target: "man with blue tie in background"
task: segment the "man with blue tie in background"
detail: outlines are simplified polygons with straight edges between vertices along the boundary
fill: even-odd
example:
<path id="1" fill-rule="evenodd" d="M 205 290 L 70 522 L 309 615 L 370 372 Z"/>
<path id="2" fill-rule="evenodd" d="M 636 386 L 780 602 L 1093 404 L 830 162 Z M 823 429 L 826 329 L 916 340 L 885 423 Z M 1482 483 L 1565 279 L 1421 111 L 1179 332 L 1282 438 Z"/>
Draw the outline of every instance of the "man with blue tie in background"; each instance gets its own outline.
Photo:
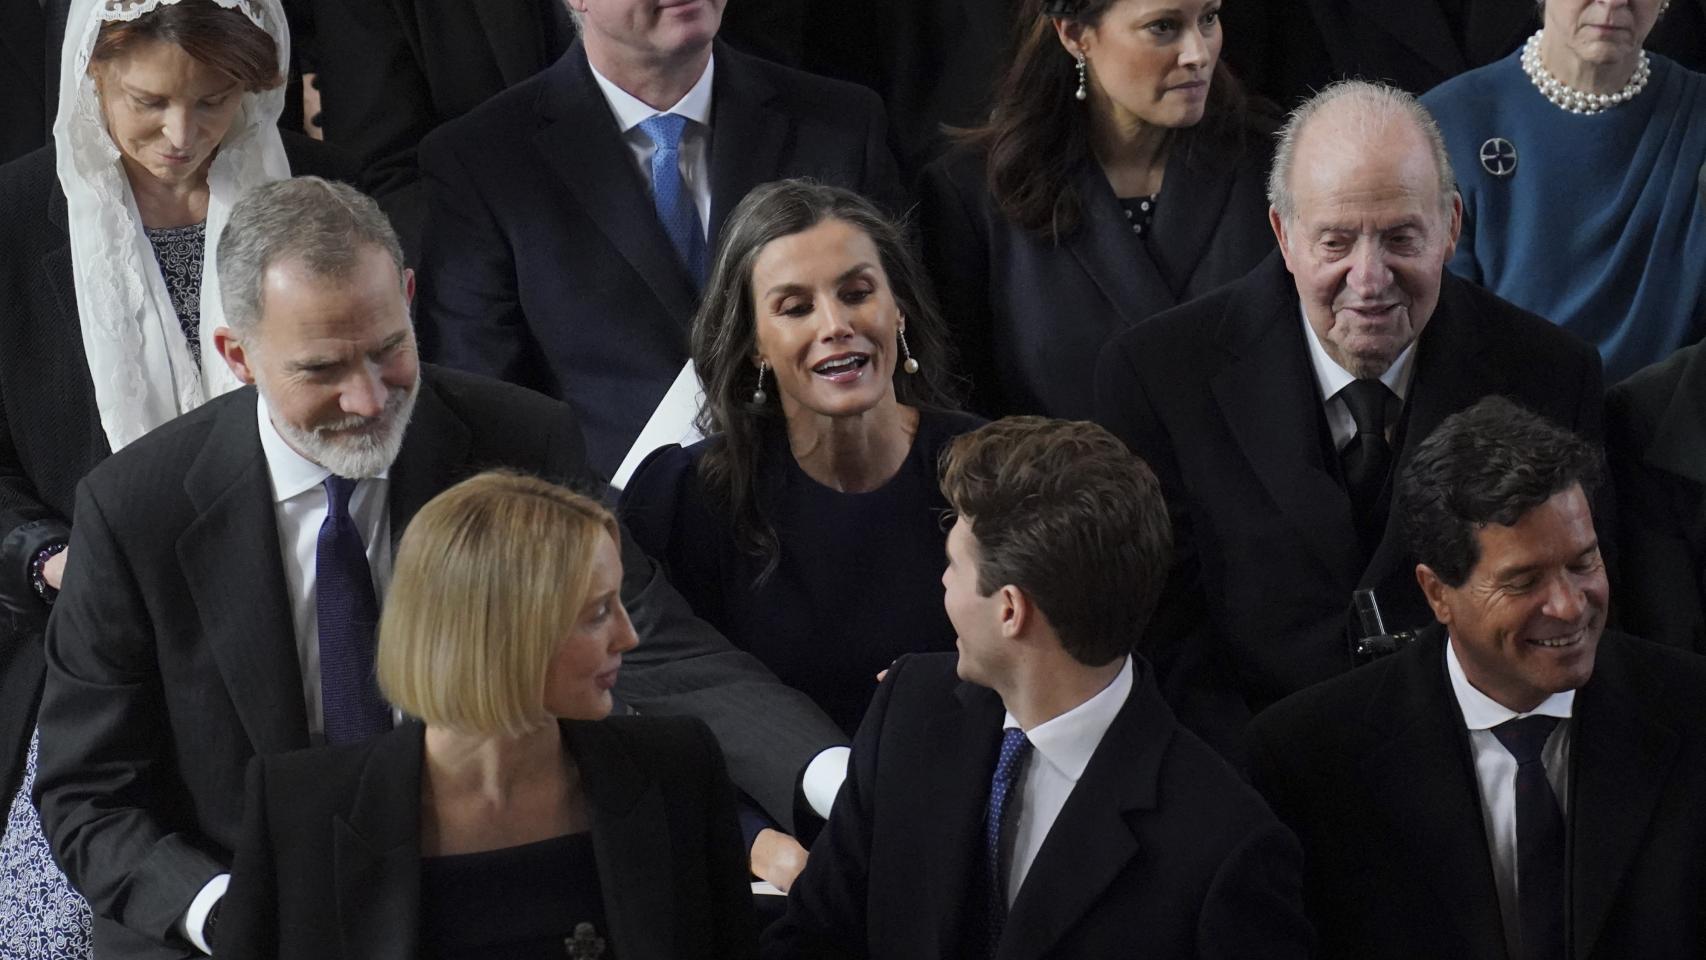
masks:
<path id="1" fill-rule="evenodd" d="M 1147 663 L 1130 653 L 1157 600 L 1169 564 L 1170 529 L 1155 476 L 1108 432 L 1091 424 L 1026 417 L 1001 420 L 957 439 L 944 456 L 942 490 L 958 515 L 948 538 L 945 605 L 959 635 L 959 653 L 905 656 L 890 669 L 855 738 L 847 781 L 790 897 L 788 912 L 765 937 L 765 957 L 980 958 L 1301 958 L 1311 939 L 1301 913 L 1301 856 L 1296 840 L 1209 747 L 1178 725 L 1160 696 Z"/>
<path id="2" fill-rule="evenodd" d="M 422 251 L 421 335 L 425 358 L 530 387 L 570 402 L 581 416 L 593 468 L 611 476 L 686 362 L 688 329 L 723 219 L 754 185 L 801 175 L 860 191 L 898 213 L 901 193 L 881 105 L 870 91 L 751 58 L 716 40 L 725 0 L 568 0 L 581 37 L 557 63 L 426 137 L 419 156 L 427 196 Z"/>

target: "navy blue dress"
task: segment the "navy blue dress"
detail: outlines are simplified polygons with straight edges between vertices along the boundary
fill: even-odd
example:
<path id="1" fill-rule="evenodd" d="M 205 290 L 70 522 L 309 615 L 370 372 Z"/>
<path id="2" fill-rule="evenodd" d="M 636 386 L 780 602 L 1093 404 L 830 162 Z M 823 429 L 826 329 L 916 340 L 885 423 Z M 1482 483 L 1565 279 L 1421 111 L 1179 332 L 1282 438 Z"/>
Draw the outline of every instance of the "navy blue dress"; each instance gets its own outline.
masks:
<path id="1" fill-rule="evenodd" d="M 753 585 L 764 564 L 737 546 L 725 507 L 709 502 L 696 467 L 715 437 L 684 448 L 672 445 L 654 452 L 637 470 L 620 499 L 623 520 L 643 549 L 665 566 L 668 577 L 697 614 L 716 626 L 732 643 L 756 656 L 785 682 L 811 697 L 851 738 L 875 690 L 875 674 L 904 653 L 954 650 L 955 633 L 942 607 L 947 505 L 937 484 L 937 460 L 946 443 L 983 422 L 970 415 L 922 409 L 912 449 L 897 474 L 884 487 L 852 495 L 828 489 L 808 476 L 793 458 L 780 422 L 767 438 L 758 480 L 762 509 L 776 531 L 781 546 L 778 567 L 762 585 Z"/>
<path id="2" fill-rule="evenodd" d="M 591 960 L 617 960 L 607 940 L 603 903 L 590 834 L 582 832 L 499 850 L 423 858 L 421 862 L 422 953 L 430 960 L 474 960 L 498 956 L 511 960 L 558 960 L 569 957 Z"/>

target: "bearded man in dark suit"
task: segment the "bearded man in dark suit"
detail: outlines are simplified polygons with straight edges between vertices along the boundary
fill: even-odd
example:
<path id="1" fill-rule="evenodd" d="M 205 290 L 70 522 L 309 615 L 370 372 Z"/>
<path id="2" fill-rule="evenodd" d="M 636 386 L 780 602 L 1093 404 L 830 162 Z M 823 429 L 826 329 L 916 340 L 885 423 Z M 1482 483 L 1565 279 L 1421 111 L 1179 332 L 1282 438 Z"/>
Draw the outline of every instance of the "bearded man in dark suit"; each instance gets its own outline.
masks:
<path id="1" fill-rule="evenodd" d="M 1597 443 L 1602 429 L 1602 384 L 1598 353 L 1555 326 L 1445 272 L 1461 226 L 1461 206 L 1437 127 L 1413 96 L 1388 86 L 1349 80 L 1329 87 L 1295 111 L 1282 131 L 1269 188 L 1270 218 L 1280 249 L 1243 279 L 1128 330 L 1105 347 L 1097 371 L 1097 417 L 1157 470 L 1178 532 L 1178 563 L 1149 648 L 1180 719 L 1235 759 L 1248 717 L 1274 701 L 1352 667 L 1351 593 L 1372 588 L 1391 628 L 1404 629 L 1429 622 L 1404 537 L 1390 508 L 1393 471 L 1444 418 L 1489 394 L 1510 395 Z"/>
<path id="2" fill-rule="evenodd" d="M 1418 562 L 1413 572 L 1438 622 L 1408 649 L 1282 701 L 1251 723 L 1250 746 L 1253 781 L 1305 845 L 1305 897 L 1325 960 L 1391 960 L 1447 957 L 1481 960 L 1697 958 L 1706 939 L 1706 790 L 1706 658 L 1604 629 L 1610 592 L 1589 499 L 1602 469 L 1594 447 L 1502 398 L 1491 397 L 1448 419 L 1415 451 L 1399 487 L 1399 508 Z"/>
<path id="3" fill-rule="evenodd" d="M 235 206 L 219 245 L 221 291 L 232 326 L 215 331 L 215 345 L 229 367 L 248 385 L 154 431 L 93 470 L 79 486 L 71 556 L 47 635 L 37 803 L 56 858 L 95 911 L 95 950 L 102 957 L 181 958 L 217 945 L 217 915 L 242 814 L 244 768 L 251 756 L 364 738 L 389 728 L 394 718 L 373 683 L 373 628 L 389 579 L 393 546 L 416 511 L 437 492 L 482 469 L 504 467 L 596 489 L 574 416 L 566 406 L 517 387 L 419 364 L 407 308 L 414 283 L 394 234 L 376 204 L 347 187 L 302 177 L 257 188 Z M 691 615 L 652 563 L 624 536 L 622 598 L 644 643 L 629 657 L 617 695 L 648 713 L 696 713 L 719 733 L 737 782 L 781 823 L 792 823 L 796 783 L 807 759 L 841 739 L 834 723 Z"/>

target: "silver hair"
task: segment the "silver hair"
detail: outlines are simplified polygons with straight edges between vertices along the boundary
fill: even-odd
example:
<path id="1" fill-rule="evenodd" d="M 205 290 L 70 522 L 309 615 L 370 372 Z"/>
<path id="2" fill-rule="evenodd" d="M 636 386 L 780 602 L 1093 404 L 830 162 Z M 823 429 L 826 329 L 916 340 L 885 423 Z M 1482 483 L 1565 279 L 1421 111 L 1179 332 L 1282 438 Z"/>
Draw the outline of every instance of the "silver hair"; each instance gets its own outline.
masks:
<path id="1" fill-rule="evenodd" d="M 1438 124 L 1417 98 L 1404 90 L 1387 84 L 1357 80 L 1343 80 L 1328 86 L 1292 111 L 1277 137 L 1276 150 L 1268 181 L 1268 198 L 1283 220 L 1293 222 L 1297 212 L 1295 200 L 1291 192 L 1291 176 L 1297 144 L 1304 129 L 1315 116 L 1328 106 L 1342 100 L 1356 107 L 1350 119 L 1359 134 L 1359 145 L 1369 143 L 1376 134 L 1395 121 L 1407 120 L 1415 125 L 1428 145 L 1438 172 L 1441 203 L 1448 215 L 1457 189 L 1457 183 Z"/>
<path id="2" fill-rule="evenodd" d="M 308 175 L 264 184 L 249 191 L 235 205 L 218 241 L 218 279 L 227 322 L 239 338 L 254 331 L 261 317 L 265 272 L 276 263 L 291 261 L 304 265 L 316 277 L 347 279 L 356 268 L 362 248 L 377 246 L 388 254 L 402 277 L 405 259 L 399 241 L 387 217 L 372 199 L 347 185 Z"/>

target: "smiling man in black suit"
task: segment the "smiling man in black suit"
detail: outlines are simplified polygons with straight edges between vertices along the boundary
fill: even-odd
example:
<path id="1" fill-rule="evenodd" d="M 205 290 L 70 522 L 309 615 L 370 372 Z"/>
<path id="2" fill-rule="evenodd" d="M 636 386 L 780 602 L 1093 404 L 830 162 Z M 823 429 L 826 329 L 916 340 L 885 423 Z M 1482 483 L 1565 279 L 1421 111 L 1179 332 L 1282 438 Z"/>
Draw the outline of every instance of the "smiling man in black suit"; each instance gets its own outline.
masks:
<path id="1" fill-rule="evenodd" d="M 889 671 L 856 736 L 848 775 L 826 828 L 790 894 L 788 912 L 765 937 L 766 959 L 1000 957 L 1005 960 L 1139 956 L 1161 960 L 1304 957 L 1310 940 L 1299 902 L 1301 863 L 1297 842 L 1212 750 L 1176 723 L 1132 645 L 1148 618 L 1168 566 L 1169 526 L 1155 477 L 1111 435 L 1093 424 L 1025 417 L 1002 420 L 959 438 L 944 455 L 942 490 L 958 516 L 948 538 L 944 604 L 957 632 L 959 653 L 905 656 Z"/>
<path id="2" fill-rule="evenodd" d="M 1408 649 L 1280 702 L 1251 723 L 1250 746 L 1253 781 L 1303 842 L 1307 860 L 1305 897 L 1326 960 L 1390 960 L 1451 957 L 1466 960 L 1681 960 L 1699 957 L 1706 936 L 1706 682 L 1706 658 L 1604 629 L 1610 594 L 1589 499 L 1601 471 L 1598 453 L 1587 442 L 1496 396 L 1449 418 L 1417 450 L 1399 487 L 1399 508 L 1418 562 L 1413 571 L 1438 623 Z"/>
<path id="3" fill-rule="evenodd" d="M 553 66 L 431 134 L 420 147 L 420 163 L 427 190 L 420 317 L 426 359 L 530 387 L 573 404 L 582 419 L 593 467 L 612 476 L 687 360 L 688 327 L 725 217 L 755 185 L 787 177 L 807 177 L 856 190 L 898 213 L 902 197 L 881 105 L 870 91 L 758 60 L 716 40 L 725 0 L 568 0 L 581 36 Z"/>

